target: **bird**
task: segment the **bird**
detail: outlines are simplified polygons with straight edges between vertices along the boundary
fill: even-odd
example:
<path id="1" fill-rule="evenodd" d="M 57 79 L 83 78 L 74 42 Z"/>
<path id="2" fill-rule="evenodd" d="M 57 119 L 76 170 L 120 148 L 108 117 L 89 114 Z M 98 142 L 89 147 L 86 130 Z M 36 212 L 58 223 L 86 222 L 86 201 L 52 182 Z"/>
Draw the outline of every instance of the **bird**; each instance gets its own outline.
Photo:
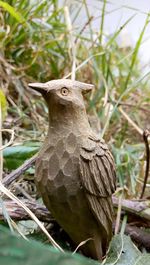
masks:
<path id="1" fill-rule="evenodd" d="M 112 237 L 113 206 L 112 201 L 112 194 L 114 193 L 116 185 L 116 174 L 114 158 L 109 150 L 107 145 L 104 140 L 92 130 L 89 123 L 84 100 L 84 94 L 89 92 L 94 89 L 94 85 L 85 83 L 79 81 L 68 79 L 59 79 L 43 83 L 30 83 L 29 87 L 41 93 L 47 103 L 49 123 L 47 136 L 38 154 L 35 167 L 35 181 L 44 203 L 58 223 L 66 232 L 72 240 L 76 246 L 80 246 L 80 249 L 84 255 L 96 260 L 101 260 L 106 253 L 110 241 Z"/>

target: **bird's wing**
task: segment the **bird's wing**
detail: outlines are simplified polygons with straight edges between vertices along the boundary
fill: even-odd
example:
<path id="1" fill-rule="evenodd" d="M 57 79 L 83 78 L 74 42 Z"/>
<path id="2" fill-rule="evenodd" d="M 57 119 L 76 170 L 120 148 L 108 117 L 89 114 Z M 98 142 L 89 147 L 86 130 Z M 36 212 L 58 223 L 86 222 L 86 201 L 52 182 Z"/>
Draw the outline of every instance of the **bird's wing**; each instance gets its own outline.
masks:
<path id="1" fill-rule="evenodd" d="M 112 221 L 113 211 L 112 200 L 111 196 L 115 189 L 116 175 L 114 161 L 112 156 L 108 148 L 103 139 L 101 140 L 97 139 L 93 137 L 88 137 L 84 142 L 81 147 L 80 154 L 80 174 L 82 185 L 85 191 L 88 202 L 93 213 L 99 224 L 104 228 L 106 233 L 109 234 L 110 226 L 112 226 Z"/>

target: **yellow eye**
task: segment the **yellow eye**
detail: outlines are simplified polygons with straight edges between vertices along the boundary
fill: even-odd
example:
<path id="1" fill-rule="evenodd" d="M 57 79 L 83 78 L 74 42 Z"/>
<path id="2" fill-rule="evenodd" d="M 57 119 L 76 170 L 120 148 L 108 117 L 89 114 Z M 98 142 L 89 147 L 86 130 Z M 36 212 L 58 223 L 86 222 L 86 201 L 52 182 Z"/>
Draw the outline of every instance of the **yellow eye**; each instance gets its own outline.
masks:
<path id="1" fill-rule="evenodd" d="M 61 94 L 64 96 L 67 96 L 69 92 L 67 88 L 65 87 L 64 86 L 61 90 Z"/>

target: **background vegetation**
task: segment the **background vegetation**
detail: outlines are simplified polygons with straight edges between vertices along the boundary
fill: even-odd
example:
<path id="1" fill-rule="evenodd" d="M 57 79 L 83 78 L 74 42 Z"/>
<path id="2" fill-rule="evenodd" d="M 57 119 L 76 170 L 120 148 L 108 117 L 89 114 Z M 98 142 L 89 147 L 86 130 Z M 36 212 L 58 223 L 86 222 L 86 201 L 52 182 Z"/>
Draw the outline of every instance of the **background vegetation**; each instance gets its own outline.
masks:
<path id="1" fill-rule="evenodd" d="M 120 48 L 117 41 L 119 34 L 134 17 L 129 18 L 113 35 L 105 35 L 104 28 L 107 1 L 104 1 L 101 13 L 101 21 L 98 33 L 94 32 L 91 24 L 94 17 L 90 16 L 89 8 L 86 1 L 73 1 L 73 6 L 65 7 L 59 5 L 57 0 L 40 1 L 20 0 L 0 1 L 0 98 L 2 114 L 1 127 L 8 130 L 3 132 L 3 146 L 10 140 L 10 134 L 13 138 L 13 144 L 3 151 L 4 170 L 1 162 L 1 176 L 5 177 L 8 173 L 18 167 L 28 158 L 37 152 L 46 134 L 47 128 L 47 109 L 41 97 L 29 89 L 27 83 L 37 81 L 43 82 L 64 77 L 71 77 L 72 68 L 77 80 L 95 84 L 95 89 L 86 99 L 89 118 L 91 124 L 101 125 L 94 127 L 107 141 L 114 155 L 116 163 L 118 181 L 116 196 L 128 199 L 138 199 L 141 193 L 145 171 L 145 147 L 142 135 L 143 130 L 147 129 L 150 123 L 150 103 L 149 72 L 145 72 L 138 58 L 139 47 L 142 43 L 145 30 L 149 23 L 149 13 L 147 17 L 145 23 L 134 48 L 130 47 Z M 20 198 L 35 198 L 36 194 L 33 178 L 34 167 L 28 170 L 21 178 L 10 186 L 10 190 Z M 82 6 L 86 10 L 87 20 L 83 27 L 76 29 L 74 25 Z M 28 228 L 22 229 L 22 222 L 17 225 L 24 235 L 32 230 L 33 223 L 24 223 Z M 148 180 L 144 197 L 148 199 L 150 180 Z M 76 69 L 72 66 L 76 65 Z"/>

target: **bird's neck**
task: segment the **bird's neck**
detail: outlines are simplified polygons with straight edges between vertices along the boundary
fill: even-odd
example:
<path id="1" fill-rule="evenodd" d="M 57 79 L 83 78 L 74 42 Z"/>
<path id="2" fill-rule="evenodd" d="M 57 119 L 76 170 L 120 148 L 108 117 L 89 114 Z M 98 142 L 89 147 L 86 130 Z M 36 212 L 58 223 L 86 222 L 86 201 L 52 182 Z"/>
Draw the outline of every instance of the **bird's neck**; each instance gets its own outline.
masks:
<path id="1" fill-rule="evenodd" d="M 62 108 L 61 110 L 57 111 L 54 108 L 53 112 L 51 109 L 49 112 L 49 128 L 48 135 L 56 134 L 56 137 L 68 135 L 72 130 L 76 135 L 87 135 L 91 130 L 88 120 L 87 116 L 86 111 L 84 108 L 82 109 L 77 108 L 68 110 Z"/>

